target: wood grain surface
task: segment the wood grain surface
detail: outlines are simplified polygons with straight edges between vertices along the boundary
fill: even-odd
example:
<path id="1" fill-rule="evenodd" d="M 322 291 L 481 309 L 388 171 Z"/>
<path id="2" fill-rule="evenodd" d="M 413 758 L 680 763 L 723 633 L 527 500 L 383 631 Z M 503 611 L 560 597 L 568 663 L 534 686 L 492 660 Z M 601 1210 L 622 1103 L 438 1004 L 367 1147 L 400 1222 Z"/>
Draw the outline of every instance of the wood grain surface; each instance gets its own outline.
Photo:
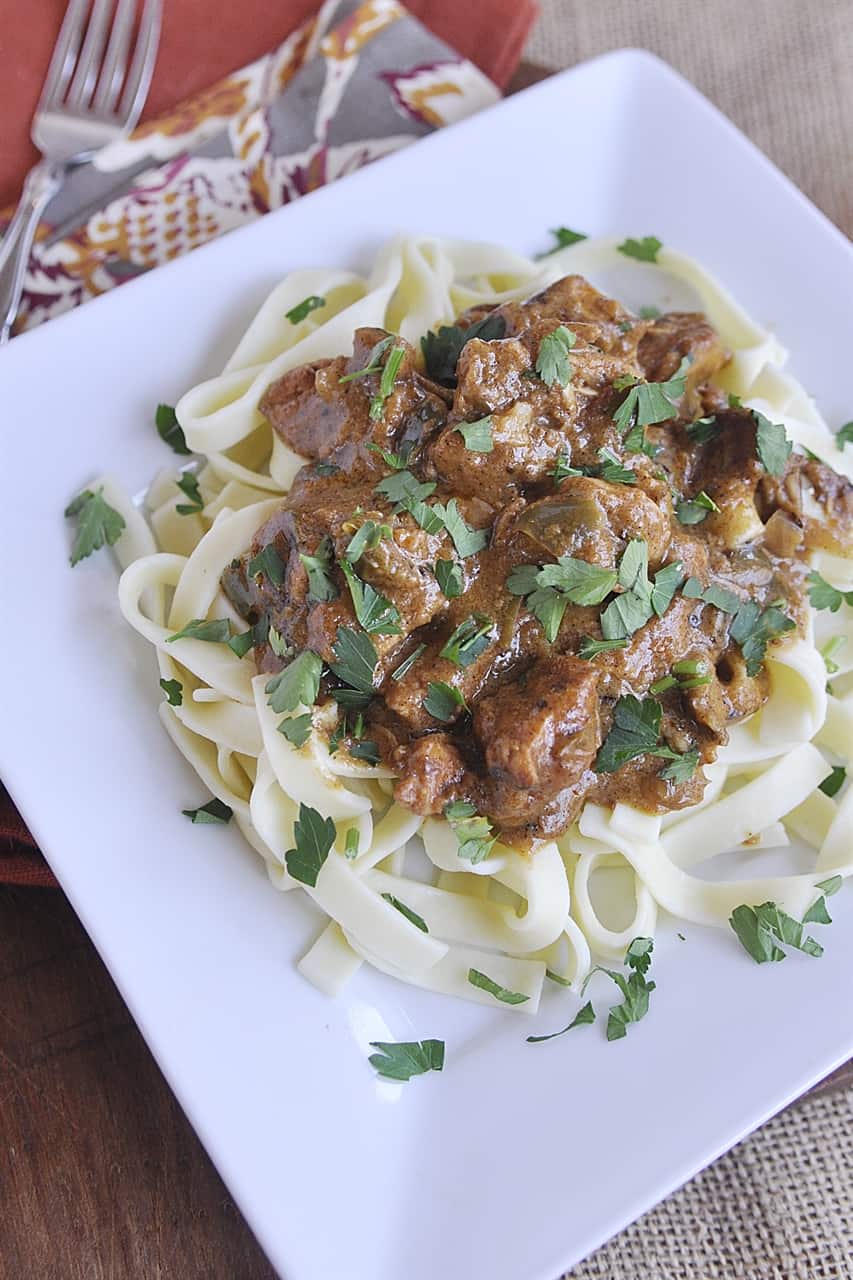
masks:
<path id="1" fill-rule="evenodd" d="M 99 957 L 64 896 L 55 890 L 0 887 L 0 1280 L 274 1280 L 274 1274 L 171 1093 Z M 546 69 L 523 64 L 512 87 L 518 89 L 545 77 Z M 832 1087 L 850 1080 L 849 1067 L 819 1087 Z"/>

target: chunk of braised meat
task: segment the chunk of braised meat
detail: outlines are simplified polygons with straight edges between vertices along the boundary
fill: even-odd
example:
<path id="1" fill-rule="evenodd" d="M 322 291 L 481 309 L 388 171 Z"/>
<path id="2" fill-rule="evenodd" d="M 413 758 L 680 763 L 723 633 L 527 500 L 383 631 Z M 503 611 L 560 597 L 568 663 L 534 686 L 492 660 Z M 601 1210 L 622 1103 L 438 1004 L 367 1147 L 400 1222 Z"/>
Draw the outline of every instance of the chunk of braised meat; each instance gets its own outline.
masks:
<path id="1" fill-rule="evenodd" d="M 466 773 L 466 765 L 460 750 L 447 733 L 431 733 L 415 740 L 410 745 L 397 747 L 392 757 L 394 766 L 401 775 L 395 786 L 395 798 L 416 812 L 425 815 L 438 815 L 453 800 Z"/>
<path id="2" fill-rule="evenodd" d="M 371 404 L 378 391 L 382 368 L 389 355 L 388 347 L 378 358 L 378 371 L 342 382 L 341 379 L 370 367 L 370 358 L 378 343 L 390 336 L 383 330 L 363 328 L 355 331 L 352 356 L 321 361 L 287 372 L 267 389 L 258 406 L 283 441 L 304 458 L 327 458 L 346 443 L 372 441 L 392 450 L 408 442 L 419 444 L 442 424 L 446 415 L 446 400 L 442 389 L 424 377 L 418 369 L 413 348 L 401 338 L 394 338 L 394 344 L 405 351 L 390 395 L 384 400 L 381 419 L 370 418 Z"/>
<path id="3" fill-rule="evenodd" d="M 846 556 L 853 541 L 853 486 L 848 479 L 817 459 L 797 456 L 791 458 L 782 478 L 763 474 L 757 485 L 756 502 L 760 517 L 766 521 L 768 534 L 778 554 L 791 556 L 802 546 L 809 550 L 826 550 L 837 555 Z"/>
<path id="4" fill-rule="evenodd" d="M 550 792 L 571 785 L 584 771 L 594 757 L 600 744 L 597 689 L 598 673 L 590 664 L 569 656 L 555 656 L 537 662 L 517 679 L 480 700 L 474 712 L 473 727 L 482 748 L 488 773 L 519 788 Z"/>

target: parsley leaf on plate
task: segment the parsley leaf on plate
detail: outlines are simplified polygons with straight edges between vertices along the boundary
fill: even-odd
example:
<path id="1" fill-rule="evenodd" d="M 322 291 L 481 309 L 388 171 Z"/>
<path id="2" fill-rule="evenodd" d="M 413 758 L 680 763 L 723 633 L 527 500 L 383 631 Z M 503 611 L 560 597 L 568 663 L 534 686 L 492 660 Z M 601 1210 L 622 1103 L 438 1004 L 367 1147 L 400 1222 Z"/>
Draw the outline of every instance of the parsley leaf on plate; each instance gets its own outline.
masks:
<path id="1" fill-rule="evenodd" d="M 648 1012 L 650 995 L 657 984 L 647 981 L 646 977 L 651 961 L 651 953 L 654 945 L 652 938 L 635 938 L 630 945 L 626 954 L 625 963 L 632 971 L 628 977 L 613 971 L 605 970 L 616 984 L 624 998 L 622 1004 L 612 1007 L 609 1012 L 606 1034 L 608 1041 L 624 1038 L 628 1026 L 641 1020 Z"/>
<path id="2" fill-rule="evenodd" d="M 176 509 L 179 514 L 184 515 L 196 514 L 203 510 L 204 502 L 200 491 L 198 478 L 195 473 L 189 471 L 182 474 L 176 481 L 176 485 L 189 499 L 189 503 L 176 503 Z"/>
<path id="3" fill-rule="evenodd" d="M 535 366 L 537 375 L 549 386 L 558 385 L 565 387 L 572 377 L 572 367 L 568 354 L 577 342 L 577 336 L 563 324 L 541 338 Z"/>
<path id="4" fill-rule="evenodd" d="M 772 422 L 757 410 L 750 410 L 756 429 L 756 452 L 761 463 L 770 474 L 779 476 L 783 474 L 793 446 L 786 433 L 784 425 Z"/>
<path id="5" fill-rule="evenodd" d="M 391 674 L 391 678 L 395 681 L 402 679 L 426 650 L 426 644 L 422 642 L 409 655 Z"/>
<path id="6" fill-rule="evenodd" d="M 465 446 L 469 451 L 481 453 L 492 453 L 494 446 L 491 414 L 475 421 L 460 423 L 453 429 L 462 435 Z"/>
<path id="7" fill-rule="evenodd" d="M 699 751 L 694 748 L 680 754 L 676 754 L 674 759 L 660 772 L 659 776 L 663 779 L 672 781 L 678 784 L 685 783 L 693 777 L 699 762 Z"/>
<path id="8" fill-rule="evenodd" d="M 311 734 L 312 726 L 312 714 L 307 712 L 298 716 L 284 719 L 278 724 L 278 730 L 293 746 L 300 748 L 307 742 Z"/>
<path id="9" fill-rule="evenodd" d="M 570 456 L 568 452 L 564 452 L 558 458 L 555 464 L 552 472 L 555 482 L 558 487 L 565 478 L 584 475 L 585 473 L 583 469 L 575 468 L 570 465 Z"/>
<path id="10" fill-rule="evenodd" d="M 423 701 L 424 708 L 430 715 L 447 724 L 454 719 L 458 708 L 467 709 L 463 695 L 458 689 L 444 681 L 431 681 L 428 685 L 427 695 Z"/>
<path id="11" fill-rule="evenodd" d="M 377 659 L 375 647 L 367 634 L 347 627 L 339 627 L 333 651 L 337 660 L 331 664 L 331 669 L 342 681 L 363 694 L 373 694 L 373 680 Z M 335 691 L 334 697 L 340 702 L 341 691 Z"/>
<path id="12" fill-rule="evenodd" d="M 416 927 L 421 931 L 425 933 L 429 933 L 429 929 L 423 918 L 403 903 L 391 893 L 383 892 L 381 896 L 386 901 L 395 908 Z"/>
<path id="13" fill-rule="evenodd" d="M 390 526 L 386 524 L 378 524 L 371 519 L 367 519 L 355 532 L 345 550 L 345 558 L 349 563 L 354 565 L 366 551 L 375 548 L 384 539 L 391 538 L 392 534 Z"/>
<path id="14" fill-rule="evenodd" d="M 181 810 L 195 824 L 219 824 L 224 825 L 230 822 L 233 812 L 229 806 L 216 797 L 206 804 L 196 809 Z"/>
<path id="15" fill-rule="evenodd" d="M 837 444 L 839 449 L 843 449 L 846 444 L 853 443 L 853 421 L 845 423 L 835 434 Z"/>
<path id="16" fill-rule="evenodd" d="M 166 638 L 166 642 L 170 643 L 182 638 L 192 638 L 204 641 L 218 643 L 224 643 L 228 641 L 231 633 L 230 622 L 226 619 L 215 619 L 211 620 L 197 619 L 192 619 L 181 630 Z"/>
<path id="17" fill-rule="evenodd" d="M 340 565 L 347 582 L 358 622 L 368 633 L 380 635 L 401 635 L 400 616 L 396 606 L 369 584 L 361 580 L 355 573 L 348 560 L 344 559 Z"/>
<path id="18" fill-rule="evenodd" d="M 115 545 L 126 526 L 124 518 L 104 500 L 102 487 L 95 492 L 86 489 L 76 497 L 65 510 L 66 518 L 78 517 L 78 526 L 70 559 L 72 567 L 105 545 Z"/>
<path id="19" fill-rule="evenodd" d="M 432 495 L 437 485 L 433 482 L 419 482 L 409 469 L 400 469 L 383 479 L 374 487 L 374 491 L 385 497 L 390 502 L 396 504 L 396 510 L 408 509 L 409 505 L 423 500 Z"/>
<path id="20" fill-rule="evenodd" d="M 835 588 L 824 579 L 819 572 L 814 570 L 809 573 L 807 578 L 809 599 L 813 608 L 820 610 L 828 610 L 834 613 L 838 611 L 842 604 L 846 602 L 849 606 L 853 607 L 853 591 L 843 592 Z"/>
<path id="21" fill-rule="evenodd" d="M 157 431 L 161 438 L 177 455 L 190 455 L 191 451 L 187 445 L 184 433 L 178 421 L 174 408 L 165 404 L 159 404 L 156 409 L 155 416 L 155 423 Z"/>
<path id="22" fill-rule="evenodd" d="M 602 602 L 616 584 L 617 572 L 564 555 L 556 563 L 542 566 L 530 565 L 517 565 L 505 581 L 510 594 L 525 596 L 527 608 L 541 624 L 549 643 L 554 643 L 568 603 L 591 606 Z"/>
<path id="23" fill-rule="evenodd" d="M 684 583 L 682 587 L 682 594 L 689 599 L 700 599 L 729 614 L 736 614 L 744 602 L 736 594 L 717 584 L 712 583 L 705 589 L 696 577 L 691 576 Z"/>
<path id="24" fill-rule="evenodd" d="M 495 628 L 493 620 L 481 614 L 473 614 L 458 625 L 442 647 L 439 656 L 463 668 L 470 666 L 491 644 Z"/>
<path id="25" fill-rule="evenodd" d="M 381 1077 L 399 1081 L 409 1081 L 412 1077 L 431 1071 L 441 1071 L 444 1065 L 445 1055 L 445 1046 L 443 1041 L 432 1039 L 417 1042 L 371 1042 L 371 1047 L 380 1051 L 367 1059 Z"/>
<path id="26" fill-rule="evenodd" d="M 830 797 L 834 797 L 840 790 L 846 779 L 846 768 L 842 766 L 833 766 L 831 772 L 819 785 L 819 789 L 825 794 Z"/>
<path id="27" fill-rule="evenodd" d="M 298 817 L 294 825 L 295 847 L 285 852 L 285 861 L 288 873 L 295 879 L 311 887 L 316 887 L 318 876 L 334 843 L 336 832 L 334 821 L 330 818 L 324 818 L 314 808 L 300 802 Z"/>
<path id="28" fill-rule="evenodd" d="M 639 239 L 629 237 L 617 247 L 619 252 L 625 255 L 641 261 L 656 263 L 659 250 L 663 247 L 662 242 L 654 236 L 647 236 Z"/>
<path id="29" fill-rule="evenodd" d="M 372 398 L 369 411 L 369 416 L 372 421 L 377 421 L 382 418 L 385 401 L 391 394 L 401 364 L 405 354 L 405 347 L 396 344 L 387 355 L 381 376 L 379 389 L 376 395 Z"/>
<path id="30" fill-rule="evenodd" d="M 530 997 L 522 993 L 511 991 L 495 982 L 484 973 L 474 968 L 468 968 L 468 981 L 471 985 L 483 990 L 492 995 L 495 999 L 510 1005 L 518 1005 L 528 1001 Z"/>
<path id="31" fill-rule="evenodd" d="M 623 648 L 628 645 L 628 637 L 622 637 L 608 640 L 602 639 L 595 639 L 589 636 L 583 636 L 577 655 L 580 659 L 591 660 L 600 653 Z"/>
<path id="32" fill-rule="evenodd" d="M 592 1003 L 588 1001 L 578 1012 L 569 1024 L 557 1032 L 544 1035 L 532 1036 L 527 1037 L 527 1043 L 536 1043 L 548 1041 L 558 1037 L 579 1026 L 594 1024 L 595 1015 Z"/>
<path id="33" fill-rule="evenodd" d="M 629 485 L 636 484 L 637 474 L 633 469 L 625 467 L 615 453 L 606 447 L 601 447 L 597 453 L 602 463 L 597 469 L 600 478 L 608 482 Z"/>
<path id="34" fill-rule="evenodd" d="M 646 305 L 640 307 L 638 311 L 638 316 L 642 319 L 646 320 L 659 318 L 662 314 L 659 308 L 653 305 Z"/>
<path id="35" fill-rule="evenodd" d="M 305 320 L 311 312 L 326 305 L 326 298 L 316 295 L 309 295 L 285 313 L 285 317 L 293 326 Z"/>
<path id="36" fill-rule="evenodd" d="M 637 423 L 630 428 L 624 437 L 623 444 L 628 452 L 642 453 L 651 458 L 655 458 L 660 451 L 660 447 L 652 443 L 647 439 L 644 427 Z"/>
<path id="37" fill-rule="evenodd" d="M 318 654 L 307 649 L 302 652 L 280 672 L 272 676 L 265 686 L 269 706 L 278 714 L 295 710 L 297 706 L 313 706 L 317 699 L 322 671 L 322 661 Z"/>
<path id="38" fill-rule="evenodd" d="M 162 677 L 159 682 L 160 687 L 166 694 L 169 706 L 181 706 L 183 701 L 183 687 L 181 682 L 176 679 L 167 680 Z"/>
<path id="39" fill-rule="evenodd" d="M 487 819 L 478 815 L 473 804 L 463 801 L 456 801 L 445 805 L 444 816 L 453 829 L 458 841 L 458 857 L 474 865 L 478 864 L 488 857 L 496 841 L 491 825 Z"/>
<path id="40" fill-rule="evenodd" d="M 700 418 L 686 426 L 686 432 L 692 443 L 701 445 L 708 442 L 719 434 L 719 428 L 716 422 L 716 417 L 712 415 Z"/>
<path id="41" fill-rule="evenodd" d="M 394 343 L 394 335 L 390 334 L 377 341 L 369 353 L 365 364 L 362 368 L 346 374 L 338 378 L 339 385 L 347 383 L 382 371 L 381 358 L 384 353 Z"/>
<path id="42" fill-rule="evenodd" d="M 692 499 L 681 500 L 676 505 L 676 515 L 680 523 L 687 525 L 697 524 L 705 520 L 709 512 L 719 512 L 719 508 L 712 498 L 703 490 Z"/>
<path id="43" fill-rule="evenodd" d="M 755 676 L 759 672 L 770 641 L 795 628 L 796 623 L 777 607 L 772 605 L 762 611 L 754 601 L 747 601 L 741 605 L 730 626 L 730 635 L 739 645 L 746 664 L 746 671 L 749 676 Z"/>
<path id="44" fill-rule="evenodd" d="M 586 234 L 578 232 L 563 226 L 551 229 L 550 233 L 554 238 L 556 242 L 554 246 L 539 257 L 546 257 L 560 249 L 582 241 L 588 238 Z"/>
<path id="45" fill-rule="evenodd" d="M 594 766 L 597 772 L 614 772 L 627 762 L 648 752 L 654 751 L 658 744 L 660 734 L 661 706 L 653 697 L 641 701 L 633 695 L 622 695 L 615 704 L 613 724 L 598 753 Z"/>
<path id="46" fill-rule="evenodd" d="M 474 337 L 486 342 L 502 338 L 506 331 L 505 319 L 500 315 L 491 313 L 464 329 L 457 326 L 440 326 L 437 332 L 430 331 L 420 339 L 427 375 L 435 381 L 451 386 L 456 383 L 456 367 L 463 348 Z"/>
<path id="47" fill-rule="evenodd" d="M 276 586 L 281 586 L 284 580 L 285 566 L 283 559 L 275 546 L 271 542 L 249 561 L 247 572 L 250 577 L 257 577 L 264 576 Z"/>
<path id="48" fill-rule="evenodd" d="M 623 378 L 617 379 L 614 385 L 617 390 L 629 386 L 627 395 L 612 415 L 617 428 L 625 435 L 634 427 L 643 427 L 656 424 L 677 417 L 678 412 L 675 403 L 685 392 L 689 358 L 684 356 L 676 373 L 669 379 L 661 383 L 635 382 L 631 385 Z"/>
<path id="49" fill-rule="evenodd" d="M 412 442 L 404 442 L 398 452 L 392 452 L 373 442 L 369 442 L 366 446 L 368 450 L 377 454 L 394 470 L 402 470 L 406 468 L 413 448 Z"/>
<path id="50" fill-rule="evenodd" d="M 730 925 L 743 946 L 757 963 L 778 962 L 784 959 L 786 955 L 779 944 L 784 944 L 817 958 L 823 954 L 823 947 L 803 931 L 803 923 L 790 916 L 771 901 L 754 907 L 744 904 L 735 908 L 729 920 Z M 823 899 L 818 899 L 823 904 L 821 909 L 816 902 L 806 913 L 812 923 L 830 923 Z"/>
<path id="51" fill-rule="evenodd" d="M 458 510 L 457 502 L 454 497 L 445 505 L 437 502 L 433 509 L 440 517 L 452 540 L 458 555 L 464 559 L 482 550 L 488 542 L 488 531 L 471 527 Z"/>
<path id="52" fill-rule="evenodd" d="M 604 638 L 609 640 L 630 636 L 656 614 L 662 617 L 668 607 L 682 578 L 680 561 L 673 562 L 657 571 L 652 582 L 648 575 L 648 548 L 644 539 L 632 539 L 619 561 L 618 582 L 623 589 L 602 612 L 600 621 Z"/>
<path id="53" fill-rule="evenodd" d="M 437 559 L 434 566 L 434 572 L 440 588 L 447 599 L 453 599 L 461 596 L 463 589 L 463 583 L 461 567 L 455 560 L 445 559 Z"/>
<path id="54" fill-rule="evenodd" d="M 307 572 L 309 583 L 308 599 L 313 602 L 328 601 L 337 598 L 338 590 L 330 576 L 332 561 L 332 543 L 329 535 L 324 535 L 313 554 L 300 553 L 300 560 Z"/>

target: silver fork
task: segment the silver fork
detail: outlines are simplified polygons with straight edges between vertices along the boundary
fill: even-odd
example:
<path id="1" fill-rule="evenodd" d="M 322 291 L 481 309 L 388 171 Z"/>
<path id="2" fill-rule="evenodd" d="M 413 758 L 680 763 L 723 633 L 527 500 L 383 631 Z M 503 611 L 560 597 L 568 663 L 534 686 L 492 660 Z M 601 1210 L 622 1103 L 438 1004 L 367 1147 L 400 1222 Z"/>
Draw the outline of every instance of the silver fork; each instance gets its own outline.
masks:
<path id="1" fill-rule="evenodd" d="M 0 243 L 0 344 L 7 343 L 20 301 L 31 249 L 41 215 L 71 167 L 91 159 L 101 148 L 129 132 L 138 119 L 149 88 L 159 39 L 162 0 L 144 0 L 132 56 L 128 64 L 137 0 L 70 0 L 54 50 L 30 135 L 44 157 L 28 173 L 18 207 Z"/>

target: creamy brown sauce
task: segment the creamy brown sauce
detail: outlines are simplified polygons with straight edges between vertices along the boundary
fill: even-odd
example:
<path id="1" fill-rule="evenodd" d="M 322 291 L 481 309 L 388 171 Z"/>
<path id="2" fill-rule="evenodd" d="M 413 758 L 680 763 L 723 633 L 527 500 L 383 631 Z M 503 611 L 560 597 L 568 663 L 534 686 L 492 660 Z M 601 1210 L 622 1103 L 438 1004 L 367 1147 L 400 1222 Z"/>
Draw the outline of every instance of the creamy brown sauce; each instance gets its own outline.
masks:
<path id="1" fill-rule="evenodd" d="M 585 638 L 601 639 L 602 604 L 567 604 L 552 644 L 525 598 L 508 590 L 507 580 L 519 567 L 553 565 L 560 556 L 615 570 L 632 540 L 646 544 L 650 574 L 679 563 L 681 577 L 719 586 L 741 601 L 774 608 L 802 627 L 806 552 L 819 544 L 849 554 L 853 511 L 850 484 L 818 462 L 793 454 L 779 477 L 769 473 L 757 454 L 755 418 L 708 383 L 729 358 L 704 316 L 679 312 L 641 321 L 578 277 L 567 277 L 527 302 L 497 307 L 485 338 L 470 339 L 442 385 L 426 375 L 421 355 L 397 338 L 376 357 L 377 371 L 347 380 L 364 369 L 383 331 L 357 330 L 353 355 L 293 370 L 270 387 L 260 407 L 282 440 L 312 462 L 300 471 L 280 510 L 258 530 L 250 549 L 222 575 L 225 589 L 247 622 L 271 625 L 291 656 L 309 648 L 330 665 L 341 627 L 361 631 L 341 564 L 355 531 L 368 519 L 388 531 L 356 560 L 352 571 L 396 609 L 400 634 L 370 634 L 377 658 L 372 699 L 358 718 L 350 711 L 340 750 L 353 745 L 355 729 L 397 773 L 396 798 L 422 814 L 438 814 L 454 801 L 469 801 L 507 840 L 520 844 L 565 830 L 586 800 L 630 803 L 653 813 L 696 803 L 705 784 L 701 768 L 727 739 L 727 726 L 756 711 L 768 697 L 768 680 L 759 662 L 749 674 L 741 645 L 730 635 L 733 615 L 678 588 L 667 607 L 630 634 L 625 647 L 579 658 Z M 595 769 L 618 699 L 627 694 L 661 701 L 661 744 L 674 753 L 698 752 L 698 768 L 685 782 L 664 779 L 662 758 L 647 753 L 608 774 Z M 456 505 L 469 530 L 483 531 L 483 549 L 460 557 L 447 530 L 400 509 L 375 487 L 396 472 L 370 444 L 403 457 L 413 481 L 434 486 L 423 502 Z M 629 391 L 618 379 L 665 383 L 686 367 L 686 381 L 670 419 L 644 429 L 652 456 L 632 450 L 613 418 Z M 548 385 L 535 371 L 542 344 L 560 325 L 574 334 L 569 382 Z M 487 632 L 483 649 L 464 667 L 441 654 L 454 630 L 471 618 Z M 463 702 L 442 722 L 425 706 L 434 683 L 453 686 Z M 649 692 L 684 661 L 698 663 L 706 682 Z M 304 561 L 328 547 L 325 599 L 313 598 Z M 268 545 L 276 550 L 284 570 L 279 583 L 247 566 Z M 677 504 L 702 494 L 718 508 L 687 525 L 676 516 Z M 458 426 L 488 418 L 489 452 L 471 450 Z M 435 573 L 437 560 L 455 561 L 462 593 L 448 599 Z M 396 347 L 404 351 L 389 393 L 376 408 L 382 368 Z M 602 471 L 602 448 L 634 473 L 634 483 L 613 483 Z M 260 669 L 275 672 L 287 662 L 260 638 L 254 653 Z M 325 665 L 319 701 L 333 699 L 338 681 Z M 686 428 L 702 417 L 713 417 L 705 439 Z M 820 520 L 804 514 L 804 493 L 820 508 Z M 482 310 L 459 319 L 463 328 L 489 315 Z M 391 675 L 415 652 L 417 657 L 400 679 Z M 557 478 L 568 466 L 585 474 Z"/>

